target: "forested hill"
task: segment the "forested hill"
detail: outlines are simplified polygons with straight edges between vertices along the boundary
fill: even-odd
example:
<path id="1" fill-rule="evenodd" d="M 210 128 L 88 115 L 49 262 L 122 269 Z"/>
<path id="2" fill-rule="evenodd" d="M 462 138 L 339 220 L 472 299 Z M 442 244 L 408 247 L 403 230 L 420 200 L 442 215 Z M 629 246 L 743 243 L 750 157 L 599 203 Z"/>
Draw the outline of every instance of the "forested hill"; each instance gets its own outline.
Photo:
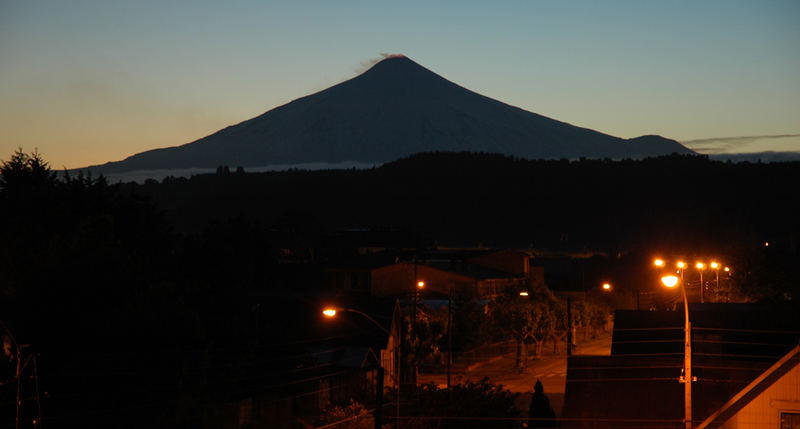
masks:
<path id="1" fill-rule="evenodd" d="M 784 240 L 796 249 L 798 233 L 798 201 L 792 188 L 800 181 L 800 163 L 722 163 L 699 156 L 673 156 L 635 160 L 530 161 L 498 155 L 463 153 L 426 153 L 399 160 L 374 169 L 212 174 L 124 185 L 123 190 L 150 197 L 181 232 L 201 231 L 210 221 L 243 216 L 266 226 L 303 228 L 326 231 L 354 228 L 399 228 L 428 234 L 440 243 L 462 244 L 558 246 L 576 248 L 587 246 L 612 250 L 639 247 L 710 249 L 740 243 L 749 245 L 764 240 Z"/>

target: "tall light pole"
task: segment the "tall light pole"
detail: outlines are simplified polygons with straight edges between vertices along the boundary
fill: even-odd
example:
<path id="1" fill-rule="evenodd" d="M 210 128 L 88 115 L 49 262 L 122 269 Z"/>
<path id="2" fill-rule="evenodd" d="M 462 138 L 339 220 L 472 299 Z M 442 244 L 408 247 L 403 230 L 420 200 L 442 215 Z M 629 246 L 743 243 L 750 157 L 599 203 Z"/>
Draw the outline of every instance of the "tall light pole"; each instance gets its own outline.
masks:
<path id="1" fill-rule="evenodd" d="M 417 309 L 419 298 L 419 291 L 425 287 L 425 282 L 418 279 L 416 272 L 416 265 L 415 268 L 415 283 L 413 297 L 413 301 L 412 320 L 416 321 L 417 313 Z"/>
<path id="2" fill-rule="evenodd" d="M 679 271 L 680 275 L 681 284 L 683 284 L 684 280 L 684 271 L 687 266 L 687 264 L 686 263 L 682 261 L 678 261 L 676 265 Z"/>
<path id="3" fill-rule="evenodd" d="M 704 275 L 705 264 L 702 262 L 697 262 L 695 266 L 699 270 L 700 274 L 700 302 L 703 303 L 704 301 L 704 288 L 705 290 L 704 282 L 704 278 L 703 273 Z"/>
<path id="4" fill-rule="evenodd" d="M 681 284 L 682 297 L 684 302 L 685 318 L 685 324 L 684 329 L 685 333 L 684 344 L 684 375 L 679 378 L 680 382 L 684 383 L 685 399 L 685 429 L 692 429 L 692 393 L 691 384 L 694 380 L 691 371 L 691 326 L 689 317 L 688 302 L 686 294 L 685 285 Z M 675 287 L 679 282 L 679 278 L 673 275 L 668 275 L 661 278 L 663 284 L 669 288 Z"/>
<path id="5" fill-rule="evenodd" d="M 726 303 L 729 302 L 729 297 L 731 288 L 730 285 L 730 271 L 731 271 L 730 267 L 726 266 L 722 270 L 727 274 L 726 279 L 727 277 L 726 293 L 725 291 L 726 299 Z"/>
<path id="6" fill-rule="evenodd" d="M 716 278 L 716 287 L 715 296 L 717 297 L 717 301 L 719 301 L 720 286 L 719 277 L 719 271 L 721 267 L 721 265 L 717 262 L 713 261 L 710 263 L 710 267 L 715 270 Z"/>
<path id="7" fill-rule="evenodd" d="M 383 400 L 384 370 L 382 362 L 379 362 L 378 369 L 378 373 L 376 379 L 376 405 L 374 417 L 374 429 L 381 429 Z M 355 309 L 336 307 L 329 307 L 322 310 L 323 315 L 329 318 L 335 317 L 338 312 L 349 312 L 357 314 L 367 319 L 389 336 L 391 336 L 389 330 L 384 327 L 368 314 Z M 400 409 L 400 400 L 399 396 L 400 388 L 400 365 L 399 342 L 399 337 L 398 340 L 396 358 L 397 384 L 397 417 L 396 421 L 399 425 Z"/>

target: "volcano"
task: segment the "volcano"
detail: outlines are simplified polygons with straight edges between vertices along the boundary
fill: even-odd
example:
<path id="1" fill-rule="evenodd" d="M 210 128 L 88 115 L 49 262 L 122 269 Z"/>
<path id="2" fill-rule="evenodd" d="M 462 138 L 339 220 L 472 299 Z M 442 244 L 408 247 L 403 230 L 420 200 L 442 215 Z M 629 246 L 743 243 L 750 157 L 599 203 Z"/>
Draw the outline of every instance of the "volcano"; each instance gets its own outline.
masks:
<path id="1" fill-rule="evenodd" d="M 319 92 L 299 99 L 190 143 L 179 146 L 146 151 L 117 162 L 112 162 L 92 168 L 107 173 L 138 170 L 212 168 L 221 165 L 251 167 L 282 164 L 358 162 L 363 163 L 383 163 L 420 152 L 441 151 L 459 151 L 497 153 L 530 159 L 591 158 L 639 158 L 677 153 L 694 153 L 676 141 L 657 136 L 646 136 L 624 139 L 568 124 L 512 106 L 476 93 L 447 80 L 404 56 L 394 56 L 380 61 L 358 76 Z"/>

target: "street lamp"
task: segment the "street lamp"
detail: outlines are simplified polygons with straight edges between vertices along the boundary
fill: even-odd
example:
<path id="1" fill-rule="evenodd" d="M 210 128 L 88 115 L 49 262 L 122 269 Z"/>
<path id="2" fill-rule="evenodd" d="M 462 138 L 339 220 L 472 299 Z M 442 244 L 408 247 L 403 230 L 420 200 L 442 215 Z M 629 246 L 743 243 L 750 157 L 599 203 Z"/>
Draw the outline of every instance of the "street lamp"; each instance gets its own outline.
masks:
<path id="1" fill-rule="evenodd" d="M 419 297 L 419 291 L 425 287 L 425 282 L 417 279 L 416 282 L 413 293 L 413 308 L 412 312 L 413 312 L 412 318 L 416 321 L 417 313 L 417 308 Z M 416 267 L 415 269 L 415 280 L 416 278 Z"/>
<path id="2" fill-rule="evenodd" d="M 374 417 L 374 429 L 381 429 L 381 418 L 383 403 L 383 387 L 384 369 L 381 360 L 378 367 L 378 373 L 376 379 L 376 405 Z M 391 336 L 390 332 L 372 317 L 365 313 L 355 309 L 336 307 L 327 307 L 321 312 L 325 317 L 332 318 L 336 316 L 337 312 L 351 312 L 362 316 L 367 319 L 389 336 Z M 400 388 L 400 370 L 399 347 L 399 342 L 396 348 L 397 386 L 397 420 L 399 423 L 400 411 L 400 400 L 399 396 Z"/>
<path id="3" fill-rule="evenodd" d="M 700 274 L 700 302 L 703 303 L 704 301 L 704 288 L 705 290 L 704 282 L 704 278 L 703 276 L 705 267 L 706 267 L 704 263 L 702 262 L 697 262 L 695 266 L 699 270 Z"/>
<path id="4" fill-rule="evenodd" d="M 681 282 L 683 279 L 683 272 L 687 265 L 684 261 L 677 261 L 675 265 L 681 275 Z M 663 268 L 667 266 L 667 261 L 664 260 L 659 258 L 654 260 L 653 264 L 659 268 Z"/>
<path id="5" fill-rule="evenodd" d="M 684 344 L 684 375 L 678 379 L 684 384 L 685 398 L 685 428 L 692 429 L 692 404 L 691 383 L 696 380 L 691 373 L 691 328 L 689 316 L 688 303 L 684 284 L 680 283 L 684 303 L 685 317 L 685 324 L 684 329 L 685 333 Z M 673 275 L 669 275 L 661 278 L 662 283 L 669 288 L 673 288 L 679 284 L 679 278 Z"/>
<path id="6" fill-rule="evenodd" d="M 610 283 L 604 283 L 602 286 L 603 290 L 608 291 L 612 290 L 610 289 L 612 288 Z"/>
<path id="7" fill-rule="evenodd" d="M 674 287 L 678 284 L 679 280 L 676 276 L 670 275 L 669 276 L 665 276 L 661 278 L 662 282 L 665 286 L 670 288 Z"/>
<path id="8" fill-rule="evenodd" d="M 388 335 L 391 335 L 389 331 L 373 318 L 367 314 L 358 310 L 348 308 L 336 307 L 326 307 L 322 312 L 323 315 L 329 318 L 335 317 L 338 312 L 349 312 L 361 315 L 370 321 L 381 330 Z"/>
<path id="9" fill-rule="evenodd" d="M 719 300 L 720 286 L 719 275 L 719 271 L 721 267 L 721 265 L 717 262 L 713 261 L 710 263 L 710 267 L 715 270 L 716 280 L 716 290 L 715 295 L 717 296 L 717 300 Z"/>
<path id="10" fill-rule="evenodd" d="M 682 261 L 678 261 L 676 265 L 679 270 L 681 278 L 681 282 L 683 282 L 684 278 L 684 271 L 688 264 Z"/>

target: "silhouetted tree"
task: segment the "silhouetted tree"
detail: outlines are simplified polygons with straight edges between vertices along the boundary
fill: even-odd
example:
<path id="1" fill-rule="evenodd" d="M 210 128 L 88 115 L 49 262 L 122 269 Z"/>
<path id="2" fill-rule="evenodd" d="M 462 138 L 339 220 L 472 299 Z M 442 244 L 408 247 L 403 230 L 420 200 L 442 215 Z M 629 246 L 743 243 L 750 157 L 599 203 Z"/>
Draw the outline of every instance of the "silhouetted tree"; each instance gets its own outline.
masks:
<path id="1" fill-rule="evenodd" d="M 523 370 L 527 362 L 527 348 L 525 342 L 534 332 L 541 316 L 535 303 L 526 297 L 520 297 L 518 291 L 512 290 L 506 290 L 501 298 L 491 304 L 490 310 L 492 321 L 497 330 L 516 342 L 516 360 L 515 365 L 519 372 Z"/>
<path id="2" fill-rule="evenodd" d="M 555 413 L 551 406 L 549 399 L 544 393 L 543 385 L 538 378 L 534 386 L 534 393 L 532 396 L 529 408 L 529 419 L 528 427 L 551 427 L 556 425 L 555 418 Z M 548 420 L 539 420 L 541 419 L 550 419 Z"/>
<path id="3" fill-rule="evenodd" d="M 404 316 L 405 335 L 402 344 L 403 349 L 402 354 L 405 359 L 404 365 L 409 369 L 415 368 L 424 363 L 437 363 L 441 353 L 439 345 L 445 337 L 446 331 L 446 323 L 444 314 L 438 314 L 437 317 L 418 311 L 416 321 L 408 310 Z"/>
<path id="4" fill-rule="evenodd" d="M 0 189 L 6 193 L 15 193 L 30 192 L 53 186 L 55 184 L 56 176 L 50 169 L 48 163 L 44 161 L 37 150 L 28 155 L 19 147 L 11 156 L 8 161 L 3 161 L 0 170 Z"/>
<path id="5" fill-rule="evenodd" d="M 454 353 L 461 353 L 472 349 L 484 343 L 487 338 L 487 332 L 486 315 L 478 299 L 477 293 L 473 289 L 467 288 L 455 288 L 453 296 L 453 327 L 452 337 Z"/>

